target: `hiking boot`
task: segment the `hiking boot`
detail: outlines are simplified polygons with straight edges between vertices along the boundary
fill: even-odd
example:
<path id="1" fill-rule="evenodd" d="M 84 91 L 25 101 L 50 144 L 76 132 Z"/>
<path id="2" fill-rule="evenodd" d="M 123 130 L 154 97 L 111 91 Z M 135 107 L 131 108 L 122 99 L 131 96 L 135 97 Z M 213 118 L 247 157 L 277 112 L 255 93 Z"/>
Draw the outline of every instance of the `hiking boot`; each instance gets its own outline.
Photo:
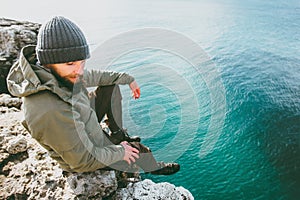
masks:
<path id="1" fill-rule="evenodd" d="M 160 162 L 158 163 L 157 163 L 159 167 L 159 169 L 151 172 L 150 173 L 154 175 L 169 175 L 174 174 L 180 170 L 180 165 L 176 163 L 168 163 Z"/>
<path id="2" fill-rule="evenodd" d="M 123 130 L 125 137 L 125 141 L 130 142 L 140 142 L 141 140 L 142 139 L 138 136 L 129 136 L 128 132 L 127 134 L 127 129 L 123 129 Z"/>
<path id="3" fill-rule="evenodd" d="M 123 141 L 132 142 L 139 142 L 141 141 L 140 137 L 136 136 L 132 136 L 130 137 L 125 129 L 119 129 L 118 131 L 112 132 L 112 133 L 109 138 L 111 142 L 113 142 L 115 144 L 119 144 Z"/>

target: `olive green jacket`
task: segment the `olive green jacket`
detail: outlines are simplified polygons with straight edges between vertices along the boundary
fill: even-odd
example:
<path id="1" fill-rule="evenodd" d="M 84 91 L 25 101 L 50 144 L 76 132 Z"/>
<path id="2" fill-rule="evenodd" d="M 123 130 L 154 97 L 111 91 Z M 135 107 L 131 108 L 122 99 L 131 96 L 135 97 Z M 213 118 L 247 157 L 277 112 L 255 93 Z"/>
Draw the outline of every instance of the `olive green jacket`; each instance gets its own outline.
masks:
<path id="1" fill-rule="evenodd" d="M 58 162 L 64 170 L 74 172 L 82 172 L 93 171 L 124 159 L 124 148 L 120 145 L 114 145 L 107 140 L 98 122 L 95 112 L 90 106 L 90 101 L 86 89 L 82 87 L 81 92 L 75 93 L 64 87 L 62 87 L 52 73 L 45 68 L 38 65 L 35 53 L 35 46 L 31 45 L 23 48 L 19 59 L 11 68 L 7 78 L 7 83 L 10 93 L 15 96 L 23 97 L 23 103 L 24 119 L 23 124 L 30 133 L 49 153 L 51 157 L 58 161 Z M 93 72 L 85 72 L 84 77 L 87 87 L 92 86 L 120 84 L 130 84 L 135 78 L 124 73 L 92 71 Z"/>

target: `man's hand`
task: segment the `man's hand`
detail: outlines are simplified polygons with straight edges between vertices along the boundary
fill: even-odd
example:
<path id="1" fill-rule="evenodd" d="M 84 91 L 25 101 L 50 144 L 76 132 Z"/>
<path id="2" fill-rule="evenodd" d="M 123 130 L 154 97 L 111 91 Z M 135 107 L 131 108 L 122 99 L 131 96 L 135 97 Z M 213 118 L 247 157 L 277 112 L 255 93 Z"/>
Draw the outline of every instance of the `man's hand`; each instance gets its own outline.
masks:
<path id="1" fill-rule="evenodd" d="M 123 160 L 124 160 L 129 164 L 131 164 L 132 161 L 134 163 L 137 158 L 139 158 L 139 154 L 138 156 L 139 150 L 130 146 L 127 141 L 124 141 L 120 143 L 124 148 L 125 150 L 125 154 Z"/>
<path id="2" fill-rule="evenodd" d="M 131 82 L 129 86 L 131 89 L 133 94 L 133 98 L 136 99 L 138 99 L 140 96 L 140 89 L 136 81 L 132 81 L 134 82 Z"/>

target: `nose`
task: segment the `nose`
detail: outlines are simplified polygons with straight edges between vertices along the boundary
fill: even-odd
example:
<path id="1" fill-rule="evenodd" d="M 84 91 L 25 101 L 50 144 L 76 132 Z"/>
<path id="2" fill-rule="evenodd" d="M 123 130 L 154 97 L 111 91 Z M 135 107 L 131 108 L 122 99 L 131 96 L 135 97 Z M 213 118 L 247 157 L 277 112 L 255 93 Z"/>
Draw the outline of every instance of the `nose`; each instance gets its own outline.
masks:
<path id="1" fill-rule="evenodd" d="M 76 72 L 75 70 L 76 74 L 81 75 L 83 75 L 84 71 L 85 63 L 84 61 L 80 62 L 79 62 L 76 68 Z"/>

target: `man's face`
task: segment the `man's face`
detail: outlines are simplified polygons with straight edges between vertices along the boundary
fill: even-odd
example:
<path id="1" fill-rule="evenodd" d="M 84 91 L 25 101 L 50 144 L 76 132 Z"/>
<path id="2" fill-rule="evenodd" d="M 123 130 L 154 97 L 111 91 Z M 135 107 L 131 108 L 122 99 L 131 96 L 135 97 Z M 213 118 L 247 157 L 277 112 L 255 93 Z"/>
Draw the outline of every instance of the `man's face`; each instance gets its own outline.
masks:
<path id="1" fill-rule="evenodd" d="M 83 75 L 85 64 L 85 60 L 81 60 L 79 61 L 70 62 L 66 63 L 52 64 L 47 65 L 47 67 L 51 69 L 52 73 L 56 76 L 56 78 L 60 81 L 65 85 L 71 89 L 73 87 L 75 83 L 80 81 Z"/>

